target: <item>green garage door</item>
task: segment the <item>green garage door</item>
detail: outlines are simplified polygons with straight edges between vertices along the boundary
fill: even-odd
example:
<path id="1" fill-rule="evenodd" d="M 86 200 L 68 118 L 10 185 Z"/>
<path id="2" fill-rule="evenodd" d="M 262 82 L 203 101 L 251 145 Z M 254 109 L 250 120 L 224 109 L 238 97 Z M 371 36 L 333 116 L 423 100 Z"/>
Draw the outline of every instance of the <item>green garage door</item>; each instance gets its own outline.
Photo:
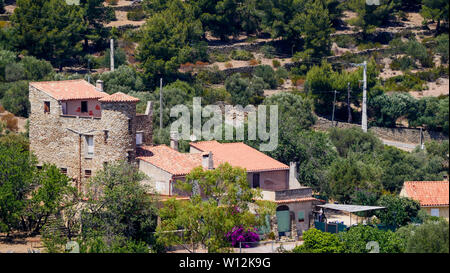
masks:
<path id="1" fill-rule="evenodd" d="M 283 210 L 285 211 L 278 211 L 276 212 L 278 227 L 278 232 L 290 232 L 290 212 L 287 210 Z"/>

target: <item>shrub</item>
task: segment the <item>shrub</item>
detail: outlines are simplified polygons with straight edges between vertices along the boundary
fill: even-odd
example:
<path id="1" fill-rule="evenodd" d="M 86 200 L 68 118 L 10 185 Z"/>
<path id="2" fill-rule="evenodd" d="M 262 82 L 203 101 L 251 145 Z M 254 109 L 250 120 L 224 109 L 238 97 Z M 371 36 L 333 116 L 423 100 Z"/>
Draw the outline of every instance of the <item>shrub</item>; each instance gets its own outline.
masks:
<path id="1" fill-rule="evenodd" d="M 417 100 L 407 93 L 396 93 L 389 95 L 383 93 L 370 99 L 368 103 L 369 114 L 371 118 L 376 126 L 391 127 L 395 127 L 397 119 L 401 117 L 407 117 L 414 116 L 417 111 Z"/>
<path id="2" fill-rule="evenodd" d="M 227 92 L 225 88 L 205 88 L 202 95 L 202 102 L 203 100 L 205 104 L 213 104 L 219 101 L 230 102 L 231 98 L 231 94 Z"/>
<path id="3" fill-rule="evenodd" d="M 253 228 L 244 229 L 242 226 L 236 226 L 234 227 L 233 227 L 232 231 L 227 233 L 226 237 L 231 243 L 233 247 L 239 247 L 241 242 L 242 244 L 243 242 L 242 247 L 247 248 L 251 247 L 254 244 L 248 244 L 246 243 L 258 242 L 259 240 L 259 235 L 254 231 L 257 231 Z"/>
<path id="4" fill-rule="evenodd" d="M 204 68 L 200 70 L 197 74 L 196 79 L 201 82 L 203 83 L 210 84 L 218 84 L 224 81 L 225 77 L 224 73 L 223 72 L 219 70 L 217 66 L 212 67 L 214 68 Z"/>
<path id="5" fill-rule="evenodd" d="M 366 43 L 362 43 L 358 45 L 358 50 L 364 50 L 376 48 L 380 48 L 383 46 L 378 42 L 374 43 L 372 42 L 368 42 Z"/>
<path id="6" fill-rule="evenodd" d="M 406 197 L 402 197 L 394 195 L 386 194 L 381 196 L 377 202 L 377 205 L 385 207 L 387 209 L 380 210 L 375 212 L 376 216 L 380 219 L 382 224 L 395 227 L 395 228 L 400 227 L 406 225 L 418 216 L 417 215 L 420 210 L 420 204 L 416 201 Z"/>
<path id="7" fill-rule="evenodd" d="M 210 56 L 211 62 L 225 62 L 230 61 L 230 57 L 226 54 L 219 53 L 215 53 Z"/>
<path id="8" fill-rule="evenodd" d="M 254 57 L 252 53 L 248 51 L 244 50 L 233 50 L 231 53 L 231 57 L 233 60 L 237 60 L 248 61 L 252 59 L 254 59 Z"/>
<path id="9" fill-rule="evenodd" d="M 272 65 L 276 68 L 280 67 L 281 65 L 280 61 L 275 59 L 273 60 L 272 61 Z"/>
<path id="10" fill-rule="evenodd" d="M 116 68 L 124 64 L 127 62 L 126 55 L 124 50 L 120 48 L 116 48 L 114 51 L 114 65 Z M 105 50 L 105 54 L 97 59 L 101 67 L 108 68 L 110 67 L 110 50 L 109 48 Z"/>
<path id="11" fill-rule="evenodd" d="M 275 72 L 273 69 L 273 68 L 268 65 L 259 65 L 261 66 L 257 66 L 254 71 L 254 75 L 261 78 L 273 89 L 277 87 L 277 80 L 275 76 Z"/>
<path id="12" fill-rule="evenodd" d="M 385 90 L 388 91 L 411 91 L 409 90 L 419 91 L 423 90 L 426 88 L 425 83 L 424 81 L 414 74 L 410 73 L 405 73 L 407 74 L 392 77 L 386 80 L 385 85 Z"/>
<path id="13" fill-rule="evenodd" d="M 28 117 L 29 110 L 30 108 L 30 104 L 28 98 L 28 81 L 19 81 L 11 84 L 11 85 L 6 91 L 2 99 L 1 103 L 7 110 L 15 115 L 24 117 Z"/>
<path id="14" fill-rule="evenodd" d="M 337 45 L 342 48 L 351 48 L 355 46 L 356 44 L 356 40 L 353 36 L 349 35 L 340 35 L 334 37 L 334 43 L 335 41 Z"/>
<path id="15" fill-rule="evenodd" d="M 393 70 L 401 70 L 403 71 L 408 70 L 412 68 L 416 68 L 415 61 L 410 57 L 406 56 L 402 56 L 402 57 L 394 59 L 390 65 L 390 68 Z"/>
<path id="16" fill-rule="evenodd" d="M 327 232 L 323 232 L 314 228 L 304 231 L 303 237 L 304 243 L 301 245 L 294 248 L 293 251 L 295 253 L 342 253 L 343 251 L 342 244 L 337 235 Z"/>
<path id="17" fill-rule="evenodd" d="M 226 64 L 225 62 L 225 67 L 228 68 L 232 68 L 233 67 L 232 63 L 228 62 Z"/>
<path id="18" fill-rule="evenodd" d="M 18 129 L 18 120 L 13 114 L 9 113 L 4 115 L 3 115 L 1 119 L 5 124 L 7 129 L 11 131 L 17 131 Z"/>
<path id="19" fill-rule="evenodd" d="M 338 235 L 343 243 L 343 248 L 345 253 L 367 253 L 370 249 L 367 248 L 367 243 L 373 241 L 378 243 L 380 253 L 400 253 L 404 252 L 403 241 L 397 234 L 391 231 L 387 231 L 381 230 L 376 227 L 365 225 L 356 225 L 358 226 L 351 227 L 348 231 L 339 233 Z"/>
<path id="20" fill-rule="evenodd" d="M 432 55 L 428 52 L 426 47 L 422 44 L 414 40 L 410 40 L 404 46 L 406 54 L 412 57 L 420 62 L 422 66 L 427 67 L 432 67 L 433 65 Z"/>
<path id="21" fill-rule="evenodd" d="M 397 232 L 398 235 L 402 237 L 405 242 L 405 253 L 449 253 L 449 225 L 447 221 L 439 217 L 436 221 L 432 219 L 428 220 L 424 223 L 418 226 L 411 224 L 407 226 L 400 228 Z"/>
<path id="22" fill-rule="evenodd" d="M 275 57 L 276 50 L 275 47 L 274 47 L 270 45 L 265 45 L 261 47 L 261 51 L 263 54 L 265 58 L 269 58 L 270 59 Z"/>
<path id="23" fill-rule="evenodd" d="M 136 9 L 132 10 L 127 13 L 127 18 L 128 20 L 137 21 L 143 20 L 145 17 L 145 13 L 143 9 L 141 7 L 140 9 Z"/>
<path id="24" fill-rule="evenodd" d="M 281 67 L 277 69 L 275 73 L 276 73 L 276 77 L 279 79 L 287 79 L 289 77 L 289 73 L 288 72 L 284 67 Z"/>
<path id="25" fill-rule="evenodd" d="M 436 52 L 440 54 L 441 56 L 441 61 L 444 63 L 448 63 L 449 61 L 449 35 L 447 34 L 442 34 L 436 38 L 437 45 L 436 48 Z"/>

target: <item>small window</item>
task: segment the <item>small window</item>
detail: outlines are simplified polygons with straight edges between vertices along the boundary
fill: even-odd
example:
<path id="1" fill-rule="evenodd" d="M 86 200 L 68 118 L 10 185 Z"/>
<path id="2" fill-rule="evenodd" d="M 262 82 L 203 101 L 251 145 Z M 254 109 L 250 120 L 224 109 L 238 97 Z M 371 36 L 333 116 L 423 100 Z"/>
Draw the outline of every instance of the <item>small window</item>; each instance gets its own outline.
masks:
<path id="1" fill-rule="evenodd" d="M 298 222 L 304 222 L 304 217 L 305 219 L 304 214 L 305 214 L 304 211 L 300 211 L 299 213 L 298 211 Z"/>
<path id="2" fill-rule="evenodd" d="M 255 173 L 254 175 L 253 173 L 253 188 L 259 188 L 260 186 L 260 175 L 259 173 Z"/>
<path id="3" fill-rule="evenodd" d="M 137 133 L 136 134 L 136 145 L 142 145 L 143 141 L 143 133 L 141 132 Z"/>
<path id="4" fill-rule="evenodd" d="M 67 168 L 61 168 L 61 172 L 62 174 L 67 175 Z"/>
<path id="5" fill-rule="evenodd" d="M 50 113 L 50 103 L 49 101 L 45 101 L 44 104 L 44 113 Z"/>
<path id="6" fill-rule="evenodd" d="M 87 113 L 88 111 L 88 101 L 81 101 L 81 112 L 83 113 Z"/>
<path id="7" fill-rule="evenodd" d="M 133 130 L 132 132 L 132 121 L 130 118 L 128 121 L 128 130 L 129 134 L 132 134 Z"/>
<path id="8" fill-rule="evenodd" d="M 133 152 L 129 151 L 127 157 L 128 162 L 131 163 L 132 161 L 132 153 Z"/>
<path id="9" fill-rule="evenodd" d="M 88 157 L 92 157 L 94 154 L 94 136 L 90 135 L 89 135 L 85 137 L 86 139 L 86 156 Z"/>
<path id="10" fill-rule="evenodd" d="M 39 170 L 42 170 L 43 167 L 41 166 L 37 166 L 38 171 Z"/>
<path id="11" fill-rule="evenodd" d="M 107 130 L 105 130 L 104 133 L 104 144 L 107 144 L 109 135 L 109 131 Z"/>
<path id="12" fill-rule="evenodd" d="M 432 208 L 431 211 L 431 216 L 434 216 L 439 217 L 439 208 Z"/>
<path id="13" fill-rule="evenodd" d="M 92 173 L 92 171 L 90 170 L 85 170 L 85 178 L 87 178 L 91 177 Z"/>
<path id="14" fill-rule="evenodd" d="M 62 105 L 62 111 L 63 115 L 67 115 L 67 102 L 64 102 L 60 105 Z"/>

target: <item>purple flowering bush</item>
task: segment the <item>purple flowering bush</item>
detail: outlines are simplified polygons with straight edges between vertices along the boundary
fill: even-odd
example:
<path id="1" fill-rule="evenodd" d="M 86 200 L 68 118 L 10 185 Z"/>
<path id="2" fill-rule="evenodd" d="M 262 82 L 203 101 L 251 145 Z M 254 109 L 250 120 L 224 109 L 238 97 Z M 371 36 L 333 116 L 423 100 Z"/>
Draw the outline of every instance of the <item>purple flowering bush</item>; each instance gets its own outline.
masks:
<path id="1" fill-rule="evenodd" d="M 233 231 L 226 233 L 226 237 L 231 243 L 233 247 L 239 247 L 239 242 L 243 242 L 242 247 L 247 248 L 248 248 L 255 244 L 247 244 L 247 243 L 252 242 L 258 242 L 259 240 L 259 235 L 255 232 L 258 231 L 254 228 L 251 228 L 245 229 L 241 226 L 236 226 L 231 230 Z"/>

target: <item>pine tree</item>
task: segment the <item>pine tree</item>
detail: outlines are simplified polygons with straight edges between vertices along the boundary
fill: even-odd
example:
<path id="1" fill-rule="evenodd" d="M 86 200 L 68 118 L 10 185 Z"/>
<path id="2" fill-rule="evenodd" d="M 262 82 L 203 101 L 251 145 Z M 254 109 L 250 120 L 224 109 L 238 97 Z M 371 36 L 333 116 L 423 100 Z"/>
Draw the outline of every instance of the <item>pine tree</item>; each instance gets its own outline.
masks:
<path id="1" fill-rule="evenodd" d="M 62 69 L 63 65 L 72 63 L 81 51 L 81 45 L 82 35 L 86 30 L 86 24 L 83 18 L 83 11 L 79 6 L 69 5 L 63 0 L 17 0 L 17 6 L 11 19 L 14 35 L 15 49 L 23 51 L 23 53 L 32 55 L 36 57 L 45 59 Z"/>

